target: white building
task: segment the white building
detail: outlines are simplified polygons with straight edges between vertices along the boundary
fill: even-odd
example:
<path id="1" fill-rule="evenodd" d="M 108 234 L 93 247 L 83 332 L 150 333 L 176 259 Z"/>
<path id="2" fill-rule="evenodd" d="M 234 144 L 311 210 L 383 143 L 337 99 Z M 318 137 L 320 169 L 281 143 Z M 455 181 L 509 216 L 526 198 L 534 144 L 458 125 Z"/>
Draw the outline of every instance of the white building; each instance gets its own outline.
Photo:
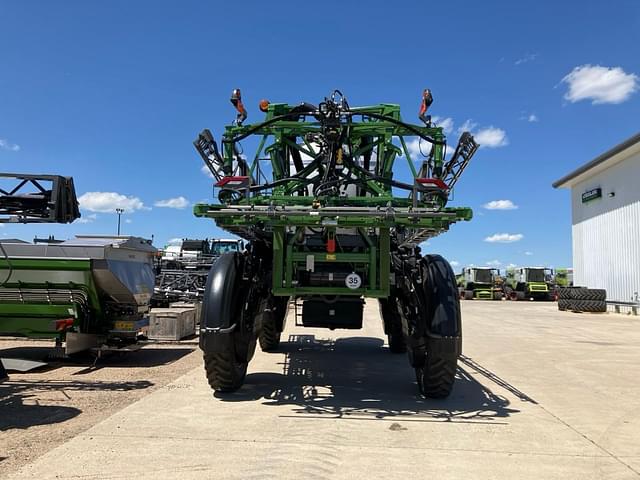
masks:
<path id="1" fill-rule="evenodd" d="M 638 302 L 640 293 L 640 132 L 554 183 L 553 188 L 571 188 L 574 284 L 594 288 L 603 288 L 607 290 L 607 299 L 611 301 Z"/>

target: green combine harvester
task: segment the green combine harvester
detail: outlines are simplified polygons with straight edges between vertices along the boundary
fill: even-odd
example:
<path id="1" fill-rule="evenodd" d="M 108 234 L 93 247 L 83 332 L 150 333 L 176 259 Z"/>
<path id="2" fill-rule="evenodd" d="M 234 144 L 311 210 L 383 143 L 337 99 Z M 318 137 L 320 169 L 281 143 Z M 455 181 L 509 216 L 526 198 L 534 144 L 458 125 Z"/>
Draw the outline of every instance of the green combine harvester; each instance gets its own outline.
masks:
<path id="1" fill-rule="evenodd" d="M 554 282 L 557 287 L 564 288 L 573 286 L 573 268 L 559 268 L 555 270 Z"/>
<path id="2" fill-rule="evenodd" d="M 465 267 L 462 272 L 458 277 L 458 282 L 460 298 L 467 300 L 477 299 L 482 300 L 501 300 L 503 297 L 503 288 L 499 286 L 497 281 L 500 273 L 498 269 L 486 267 Z"/>
<path id="3" fill-rule="evenodd" d="M 247 115 L 238 89 L 230 99 L 238 111 L 236 121 L 224 129 L 220 150 L 210 131 L 205 129 L 193 143 L 216 180 L 218 203 L 194 205 L 195 216 L 214 219 L 218 227 L 249 241 L 245 252 L 224 253 L 212 266 L 205 289 L 200 340 L 208 381 L 213 389 L 224 392 L 240 388 L 257 343 L 266 351 L 277 349 L 292 299 L 302 326 L 335 329 L 358 329 L 362 327 L 364 298 L 377 298 L 391 352 L 407 352 L 421 391 L 427 397 L 446 397 L 453 386 L 462 337 L 461 318 L 456 278 L 447 260 L 435 254 L 422 255 L 419 243 L 448 230 L 453 223 L 473 217 L 470 208 L 446 207 L 451 191 L 478 147 L 471 134 L 464 132 L 449 161 L 445 161 L 447 143 L 442 128 L 433 124 L 427 110 L 433 101 L 430 90 L 424 90 L 420 111 L 421 126 L 403 122 L 398 104 L 352 107 L 338 90 L 318 104 L 302 103 L 298 105 L 260 101 L 265 121 L 244 126 Z M 413 159 L 407 147 L 407 137 L 418 138 L 427 157 Z M 244 157 L 240 143 L 253 137 L 257 147 L 252 160 Z M 394 174 L 400 160 L 408 165 L 406 179 Z"/>
<path id="4" fill-rule="evenodd" d="M 542 267 L 518 267 L 516 268 L 508 268 L 506 272 L 505 291 L 505 296 L 511 300 L 555 300 L 556 290 L 553 280 L 553 269 Z"/>
<path id="5" fill-rule="evenodd" d="M 120 346 L 136 342 L 139 332 L 145 323 L 155 279 L 153 260 L 156 250 L 148 240 L 135 237 L 81 236 L 71 240 L 30 243 L 18 240 L 0 240 L 0 336 L 18 336 L 55 339 L 60 345 L 64 340 L 66 354 L 73 353 L 106 344 Z M 23 223 L 69 223 L 80 216 L 72 180 L 65 177 L 40 175 L 0 174 L 0 178 L 19 182 L 15 188 L 0 188 L 0 222 Z"/>

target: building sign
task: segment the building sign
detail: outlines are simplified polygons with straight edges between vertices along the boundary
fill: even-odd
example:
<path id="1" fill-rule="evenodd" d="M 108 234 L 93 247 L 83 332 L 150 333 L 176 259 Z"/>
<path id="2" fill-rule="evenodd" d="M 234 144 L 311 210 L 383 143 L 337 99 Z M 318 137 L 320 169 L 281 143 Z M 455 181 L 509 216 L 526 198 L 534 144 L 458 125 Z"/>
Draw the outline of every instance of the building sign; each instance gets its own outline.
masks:
<path id="1" fill-rule="evenodd" d="M 597 198 L 601 198 L 602 196 L 602 192 L 601 188 L 597 187 L 599 188 L 592 189 L 583 193 L 582 196 L 582 203 L 584 203 L 588 202 Z"/>

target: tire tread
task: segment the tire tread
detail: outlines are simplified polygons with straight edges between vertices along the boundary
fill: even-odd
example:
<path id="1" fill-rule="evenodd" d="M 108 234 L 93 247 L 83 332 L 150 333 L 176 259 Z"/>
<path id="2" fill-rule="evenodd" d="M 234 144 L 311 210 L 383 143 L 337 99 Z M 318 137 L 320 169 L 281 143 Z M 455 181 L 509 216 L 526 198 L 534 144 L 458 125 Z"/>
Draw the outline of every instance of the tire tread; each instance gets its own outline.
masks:
<path id="1" fill-rule="evenodd" d="M 425 397 L 432 398 L 446 398 L 451 392 L 454 384 L 457 367 L 457 358 L 453 357 L 449 358 L 445 357 L 430 357 L 427 353 L 427 358 L 423 367 L 416 369 L 417 380 L 420 391 Z"/>
<path id="2" fill-rule="evenodd" d="M 272 312 L 264 312 L 262 319 L 261 330 L 259 336 L 259 343 L 262 351 L 267 352 L 271 352 L 277 350 L 280 344 L 281 334 L 277 329 L 276 323 Z"/>
<path id="3" fill-rule="evenodd" d="M 247 364 L 240 364 L 235 361 L 233 353 L 230 350 L 223 352 L 204 353 L 204 360 L 206 376 L 210 387 L 216 391 L 223 392 L 232 392 L 238 390 L 242 385 L 246 374 Z"/>

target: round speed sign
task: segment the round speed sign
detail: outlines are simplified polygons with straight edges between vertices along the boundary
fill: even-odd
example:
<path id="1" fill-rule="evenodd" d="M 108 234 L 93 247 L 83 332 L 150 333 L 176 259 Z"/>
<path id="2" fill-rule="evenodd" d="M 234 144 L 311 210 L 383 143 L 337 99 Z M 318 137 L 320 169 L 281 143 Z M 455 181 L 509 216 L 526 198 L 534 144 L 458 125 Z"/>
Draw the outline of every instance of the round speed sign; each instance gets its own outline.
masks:
<path id="1" fill-rule="evenodd" d="M 350 289 L 357 289 L 361 287 L 362 281 L 361 277 L 356 273 L 352 272 L 345 278 L 345 282 L 346 286 Z"/>

